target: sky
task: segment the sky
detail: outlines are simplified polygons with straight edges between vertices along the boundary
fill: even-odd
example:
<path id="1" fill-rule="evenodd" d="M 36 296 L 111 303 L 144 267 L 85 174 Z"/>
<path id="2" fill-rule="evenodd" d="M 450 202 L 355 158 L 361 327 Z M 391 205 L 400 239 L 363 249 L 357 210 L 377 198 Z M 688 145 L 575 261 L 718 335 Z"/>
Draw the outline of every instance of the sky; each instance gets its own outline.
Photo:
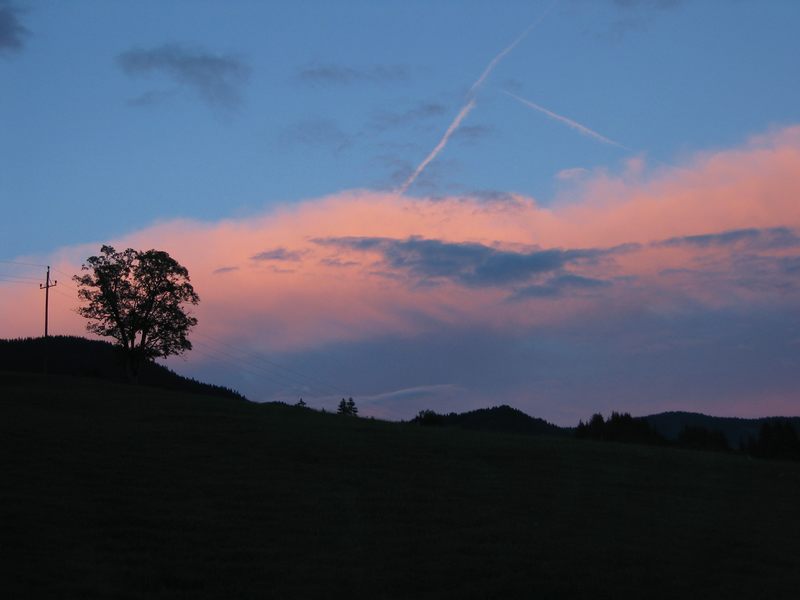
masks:
<path id="1" fill-rule="evenodd" d="M 424 408 L 449 413 L 505 403 L 564 426 L 613 410 L 642 415 L 674 409 L 743 417 L 800 414 L 800 79 L 797 75 L 799 2 L 784 0 L 341 1 L 0 1 L 0 338 L 42 335 L 44 265 L 52 265 L 50 333 L 85 335 L 72 275 L 102 246 L 164 249 L 187 268 L 200 298 L 192 351 L 166 363 L 180 373 L 238 389 L 256 401 L 278 400 L 334 409 L 342 395 L 354 397 L 363 415 L 406 420 Z"/>

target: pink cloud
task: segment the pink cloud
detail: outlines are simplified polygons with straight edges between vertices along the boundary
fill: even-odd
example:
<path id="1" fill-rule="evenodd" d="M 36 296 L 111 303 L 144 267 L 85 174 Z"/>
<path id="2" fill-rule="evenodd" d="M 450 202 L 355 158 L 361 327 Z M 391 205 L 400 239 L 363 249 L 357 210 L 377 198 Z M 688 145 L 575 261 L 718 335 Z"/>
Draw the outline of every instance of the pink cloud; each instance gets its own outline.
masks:
<path id="1" fill-rule="evenodd" d="M 657 244 L 664 240 L 739 230 L 800 229 L 800 127 L 791 127 L 752 139 L 736 149 L 697 155 L 679 167 L 647 171 L 641 158 L 633 161 L 618 175 L 600 171 L 583 175 L 565 197 L 548 207 L 520 194 L 509 200 L 488 202 L 472 198 L 417 199 L 359 189 L 269 210 L 258 216 L 208 223 L 185 219 L 160 223 L 106 242 L 118 247 L 165 249 L 188 268 L 200 297 L 198 332 L 273 352 L 288 352 L 391 335 L 412 337 L 438 327 L 485 327 L 495 331 L 515 332 L 588 318 L 622 319 L 641 313 L 672 314 L 693 306 L 763 309 L 796 304 L 800 293 L 785 282 L 800 252 L 798 245 L 748 246 L 749 241 Z M 74 312 L 76 294 L 67 275 L 77 273 L 82 259 L 99 250 L 99 242 L 64 249 L 47 257 L 25 257 L 20 260 L 53 265 L 62 281 L 51 305 L 51 331 L 81 335 L 85 326 Z M 0 284 L 0 336 L 38 335 L 41 330 L 43 294 L 34 286 Z M 389 246 L 319 243 L 344 238 L 384 239 L 396 242 L 391 251 L 412 252 L 400 243 L 411 239 L 436 241 L 435 255 L 389 255 Z M 538 270 L 535 253 L 557 249 L 566 253 L 557 267 Z M 511 274 L 496 283 L 484 271 L 497 263 Z M 568 253 L 593 248 L 597 254 L 580 259 Z M 458 261 L 448 277 L 446 260 Z M 607 251 L 623 244 L 638 245 Z"/>

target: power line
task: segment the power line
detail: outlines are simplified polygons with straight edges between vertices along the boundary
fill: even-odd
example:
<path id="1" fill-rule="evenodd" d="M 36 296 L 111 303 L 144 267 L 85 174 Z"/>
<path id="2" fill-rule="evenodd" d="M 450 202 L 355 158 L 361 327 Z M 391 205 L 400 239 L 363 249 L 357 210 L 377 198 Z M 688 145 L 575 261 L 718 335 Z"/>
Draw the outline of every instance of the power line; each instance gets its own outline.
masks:
<path id="1" fill-rule="evenodd" d="M 53 270 L 68 278 L 68 282 L 66 282 L 66 284 L 62 279 L 61 283 L 76 290 L 77 292 L 78 288 L 74 285 L 70 283 L 69 283 L 72 279 L 72 275 L 66 272 L 61 270 L 54 267 Z"/>
<path id="2" fill-rule="evenodd" d="M 13 279 L 17 280 L 28 281 L 32 281 L 36 282 L 40 281 L 40 277 L 36 277 L 32 276 L 22 275 L 7 273 L 0 273 L 0 277 Z"/>
<path id="3" fill-rule="evenodd" d="M 63 292 L 57 289 L 53 289 L 52 291 L 62 296 L 71 300 L 75 300 L 76 298 L 69 294 L 65 292 Z"/>
<path id="4" fill-rule="evenodd" d="M 35 283 L 40 281 L 40 278 L 37 278 L 21 276 L 5 274 L 0 274 L 0 279 L 1 279 L 23 283 Z"/>
<path id="5" fill-rule="evenodd" d="M 249 352 L 208 335 L 204 334 L 197 334 L 219 345 L 224 346 L 236 352 L 239 356 L 231 354 L 219 348 L 199 342 L 206 347 L 206 351 L 200 350 L 200 353 L 219 361 L 223 361 L 241 368 L 246 368 L 250 373 L 267 379 L 274 384 L 284 387 L 294 387 L 315 388 L 325 393 L 335 396 L 348 394 L 337 385 L 333 383 L 281 364 L 267 358 L 257 352 Z M 30 277 L 23 275 L 0 274 L 0 283 L 7 284 L 22 284 L 38 281 L 39 277 Z M 50 267 L 42 264 L 19 261 L 0 260 L 0 263 L 33 267 L 47 267 L 49 273 Z M 40 284 L 40 288 L 46 290 L 46 305 L 45 328 L 47 331 L 47 320 L 49 288 L 53 288 L 56 284 L 50 284 L 48 274 L 47 285 Z M 62 280 L 58 283 L 79 293 L 78 287 Z M 72 275 L 53 266 L 52 270 L 66 277 L 71 279 Z M 76 300 L 71 295 L 55 289 L 53 291 L 70 300 Z M 278 372 L 274 369 L 279 369 L 284 372 Z M 270 365 L 271 369 L 264 365 Z"/>
<path id="6" fill-rule="evenodd" d="M 36 263 L 32 263 L 20 261 L 0 260 L 0 263 L 8 264 L 12 264 L 28 266 L 39 267 L 46 267 L 47 265 Z"/>

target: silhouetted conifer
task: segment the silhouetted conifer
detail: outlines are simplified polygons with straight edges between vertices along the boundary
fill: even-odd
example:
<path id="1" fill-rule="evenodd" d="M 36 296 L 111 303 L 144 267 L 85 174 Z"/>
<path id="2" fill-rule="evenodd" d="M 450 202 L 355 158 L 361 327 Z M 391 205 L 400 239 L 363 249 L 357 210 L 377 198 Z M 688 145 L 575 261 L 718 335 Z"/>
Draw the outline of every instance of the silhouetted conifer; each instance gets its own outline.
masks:
<path id="1" fill-rule="evenodd" d="M 639 418 L 634 418 L 628 413 L 621 413 L 613 412 L 607 421 L 601 414 L 594 414 L 587 425 L 581 421 L 575 431 L 575 436 L 581 438 L 608 441 L 637 443 L 661 445 L 666 444 L 666 440 L 643 419 Z"/>
<path id="2" fill-rule="evenodd" d="M 747 453 L 757 458 L 772 459 L 783 459 L 800 460 L 800 442 L 796 431 L 790 422 L 785 419 L 773 419 L 763 423 L 756 439 L 750 438 L 745 446 Z"/>
<path id="3" fill-rule="evenodd" d="M 358 412 L 358 409 L 352 397 L 346 400 L 342 398 L 338 406 L 337 410 L 337 414 L 341 415 L 350 416 L 357 416 Z"/>

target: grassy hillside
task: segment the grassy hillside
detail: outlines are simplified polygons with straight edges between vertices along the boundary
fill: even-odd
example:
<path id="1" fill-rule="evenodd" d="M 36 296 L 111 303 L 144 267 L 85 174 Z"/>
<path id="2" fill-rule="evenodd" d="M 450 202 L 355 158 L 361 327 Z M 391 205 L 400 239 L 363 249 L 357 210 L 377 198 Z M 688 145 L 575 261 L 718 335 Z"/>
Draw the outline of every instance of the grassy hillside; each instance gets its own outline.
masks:
<path id="1" fill-rule="evenodd" d="M 308 410 L 77 378 L 2 372 L 0 376 L 0 453 L 4 483 L 0 501 L 0 531 L 5 557 L 4 597 L 13 598 L 446 598 L 795 597 L 800 580 L 799 464 L 748 460 L 737 456 L 539 436 L 526 436 L 396 424 L 316 413 Z"/>
<path id="2" fill-rule="evenodd" d="M 0 339 L 0 370 L 86 376 L 117 382 L 127 382 L 124 359 L 120 348 L 108 342 L 73 336 L 53 336 L 45 338 Z M 243 398 L 238 392 L 223 387 L 200 382 L 177 374 L 164 366 L 152 361 L 141 364 L 138 380 L 139 384 L 174 390 L 236 398 Z"/>

